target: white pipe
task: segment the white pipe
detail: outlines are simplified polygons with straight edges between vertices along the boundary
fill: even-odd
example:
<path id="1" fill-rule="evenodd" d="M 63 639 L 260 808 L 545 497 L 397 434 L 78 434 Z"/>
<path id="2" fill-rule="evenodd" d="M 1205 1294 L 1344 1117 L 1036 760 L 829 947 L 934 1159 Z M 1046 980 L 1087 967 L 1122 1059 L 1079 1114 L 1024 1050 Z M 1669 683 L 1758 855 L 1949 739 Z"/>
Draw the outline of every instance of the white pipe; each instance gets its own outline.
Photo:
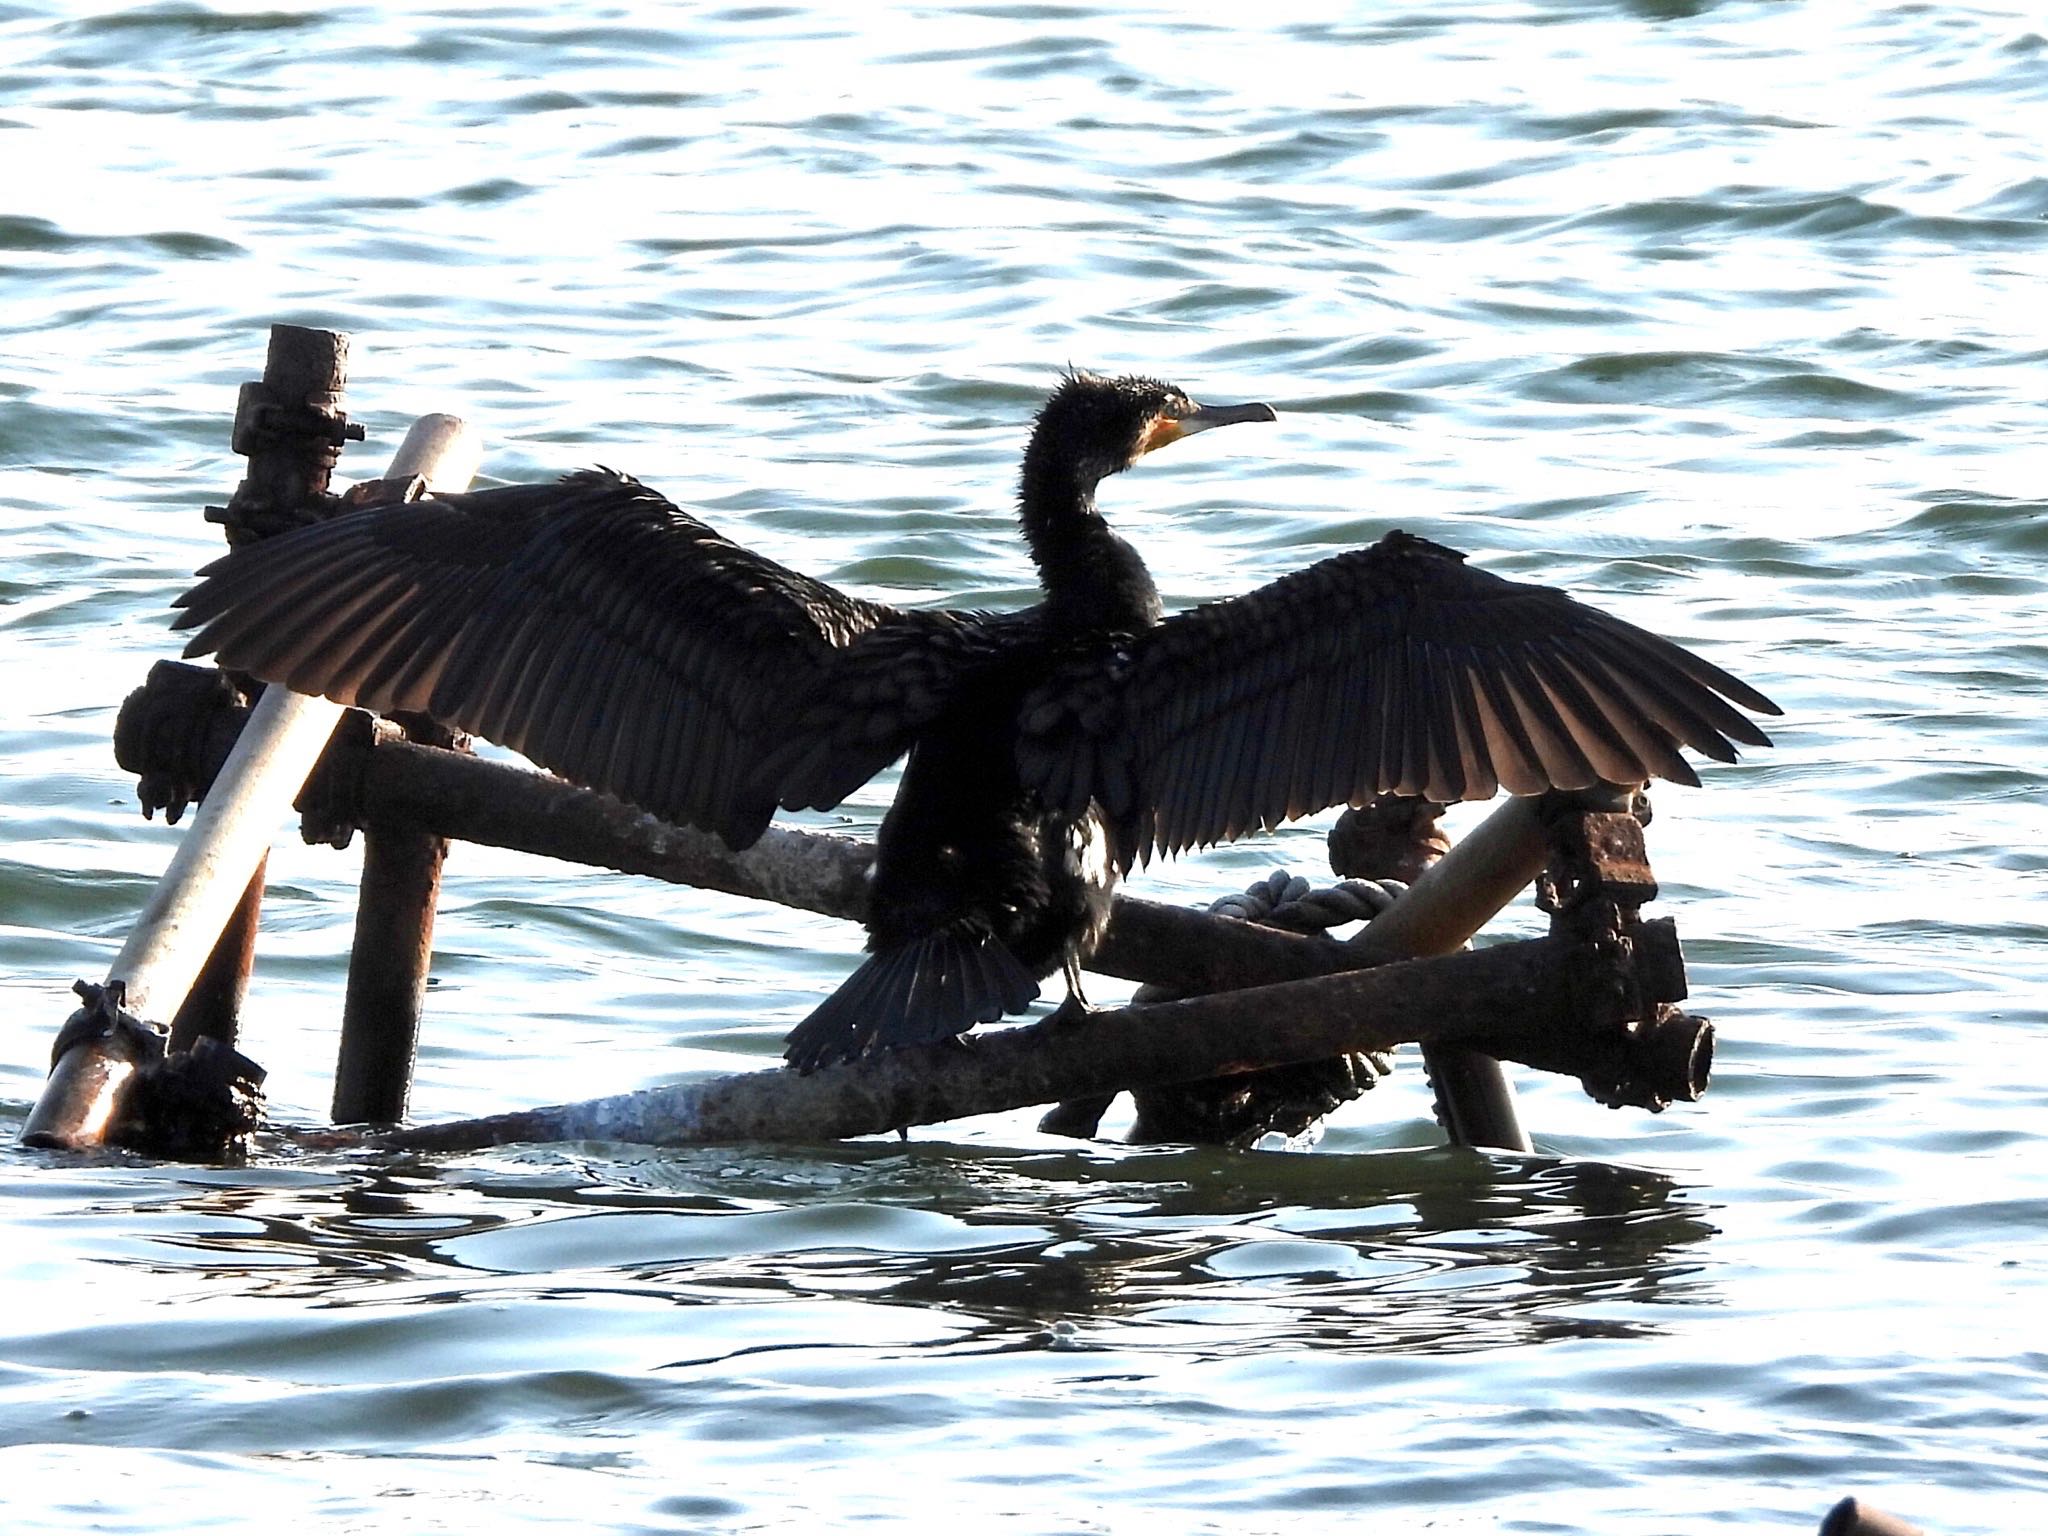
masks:
<path id="1" fill-rule="evenodd" d="M 330 701 L 267 687 L 108 974 L 126 984 L 126 1008 L 136 1016 L 168 1020 L 178 1010 L 339 721 L 344 708 Z M 417 420 L 391 462 L 389 476 L 422 475 L 433 490 L 461 490 L 474 478 L 481 456 L 481 441 L 461 418 L 436 413 Z"/>
<path id="2" fill-rule="evenodd" d="M 1549 839 L 1540 812 L 1540 797 L 1515 797 L 1507 800 L 1418 877 L 1403 896 L 1372 921 L 1351 941 L 1401 959 L 1452 954 L 1466 943 L 1544 869 L 1549 856 Z M 1606 787 L 1582 792 L 1592 808 L 1625 810 L 1630 790 Z"/>

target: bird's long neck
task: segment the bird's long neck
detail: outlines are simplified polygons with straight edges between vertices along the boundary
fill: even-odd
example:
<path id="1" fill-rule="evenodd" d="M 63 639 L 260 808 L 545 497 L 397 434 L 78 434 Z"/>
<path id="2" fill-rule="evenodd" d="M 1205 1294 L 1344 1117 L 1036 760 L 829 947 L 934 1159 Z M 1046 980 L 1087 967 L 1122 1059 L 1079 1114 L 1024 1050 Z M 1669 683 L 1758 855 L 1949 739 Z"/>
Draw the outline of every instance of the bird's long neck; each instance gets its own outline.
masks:
<path id="1" fill-rule="evenodd" d="M 1041 581 L 1048 618 L 1064 629 L 1137 629 L 1156 623 L 1162 613 L 1156 587 L 1135 548 L 1112 532 L 1096 506 L 1095 485 L 1034 440 L 1026 455 L 1020 485 L 1020 520 Z"/>

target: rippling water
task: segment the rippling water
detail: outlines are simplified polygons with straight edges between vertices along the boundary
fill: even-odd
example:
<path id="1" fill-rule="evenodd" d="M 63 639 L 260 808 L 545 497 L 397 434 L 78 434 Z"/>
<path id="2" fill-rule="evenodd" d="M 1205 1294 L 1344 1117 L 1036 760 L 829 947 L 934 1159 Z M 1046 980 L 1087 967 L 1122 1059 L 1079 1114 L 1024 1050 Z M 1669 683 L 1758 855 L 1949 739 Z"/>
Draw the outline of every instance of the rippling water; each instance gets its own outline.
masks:
<path id="1" fill-rule="evenodd" d="M 1264 15 L 1055 3 L 899 9 L 887 25 L 805 7 L 216 9 L 172 1 L 127 10 L 0 4 L 0 1130 L 11 1144 L 75 976 L 101 976 L 174 835 L 139 820 L 107 745 L 114 706 L 170 642 L 164 608 L 218 539 L 196 510 L 235 484 L 227 421 L 275 319 L 354 333 L 352 409 L 373 431 L 345 470 L 373 474 L 413 415 L 452 408 L 479 422 L 499 480 L 613 462 L 792 564 L 900 601 L 1023 602 L 1031 582 L 1007 510 L 1024 423 L 1061 365 L 1154 371 L 1209 397 L 1272 399 L 1280 424 L 1175 448 L 1108 490 L 1175 605 L 1232 592 L 1399 524 L 1698 644 L 1788 706 L 1777 749 L 1660 797 L 1650 846 L 1722 1044 L 1709 1099 L 1658 1118 L 1603 1112 L 1562 1082 L 1522 1079 L 1535 1159 L 1441 1151 L 1413 1065 L 1339 1117 L 1314 1153 L 1245 1155 L 1053 1142 L 1013 1115 L 832 1152 L 546 1148 L 428 1161 L 269 1155 L 237 1171 L 4 1154 L 0 1455 L 15 1530 L 812 1530 L 948 1522 L 1006 1531 L 1277 1531 L 1336 1516 L 1381 1529 L 1630 1533 L 1802 1529 L 1852 1489 L 1948 1533 L 2033 1530 L 2048 1507 L 2048 1263 L 2045 583 L 2048 37 L 2021 8 L 1547 1 L 1446 7 L 1281 6 Z M 416 1112 L 437 1119 L 760 1064 L 856 952 L 846 926 L 465 847 L 451 860 Z M 352 858 L 280 844 L 248 1031 L 284 1120 L 321 1118 L 352 910 Z M 1152 871 L 1141 894 L 1202 901 L 1279 864 L 1321 869 L 1316 825 Z M 823 822 L 872 829 L 886 781 Z"/>

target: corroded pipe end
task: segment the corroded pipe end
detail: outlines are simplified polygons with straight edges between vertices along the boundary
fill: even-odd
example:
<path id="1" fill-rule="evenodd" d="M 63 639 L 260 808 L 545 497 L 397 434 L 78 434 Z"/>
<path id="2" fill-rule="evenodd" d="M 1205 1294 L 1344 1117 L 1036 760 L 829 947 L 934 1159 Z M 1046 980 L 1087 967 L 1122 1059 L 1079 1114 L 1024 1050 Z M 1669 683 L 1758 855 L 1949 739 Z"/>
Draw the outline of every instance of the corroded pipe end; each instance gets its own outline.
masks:
<path id="1" fill-rule="evenodd" d="M 1332 827 L 1326 842 L 1333 872 L 1345 878 L 1396 879 L 1412 884 L 1428 867 L 1450 850 L 1450 839 L 1438 823 L 1446 807 L 1419 796 L 1381 795 L 1365 806 L 1347 808 Z"/>
<path id="2" fill-rule="evenodd" d="M 69 1016 L 53 1047 L 51 1072 L 20 1134 L 20 1145 L 39 1148 L 81 1149 L 105 1144 L 121 1097 L 139 1069 L 162 1058 L 167 1031 L 126 1011 L 126 984 L 115 979 L 101 985 L 80 980 L 73 988 L 84 1004 Z"/>
<path id="3" fill-rule="evenodd" d="M 82 1040 L 65 1053 L 53 1070 L 18 1140 L 22 1146 L 34 1148 L 81 1149 L 102 1145 L 120 1093 L 132 1077 L 137 1065 L 109 1038 Z"/>
<path id="4" fill-rule="evenodd" d="M 1628 1025 L 1624 1035 L 1588 1036 L 1578 1050 L 1588 1053 L 1561 1069 L 1581 1071 L 1581 1084 L 1590 1096 L 1611 1108 L 1634 1107 L 1659 1112 L 1673 1102 L 1695 1102 L 1703 1096 L 1709 1084 L 1713 1055 L 1714 1029 L 1709 1019 L 1660 1005 L 1651 1018 Z"/>
<path id="5" fill-rule="evenodd" d="M 1660 1006 L 1654 1019 L 1638 1026 L 1636 1056 L 1639 1073 L 1669 1102 L 1696 1102 L 1705 1094 L 1711 1077 L 1715 1032 L 1710 1018 Z"/>
<path id="6" fill-rule="evenodd" d="M 344 333 L 280 323 L 271 326 L 263 382 L 280 398 L 321 408 L 332 408 L 347 388 L 350 338 Z"/>

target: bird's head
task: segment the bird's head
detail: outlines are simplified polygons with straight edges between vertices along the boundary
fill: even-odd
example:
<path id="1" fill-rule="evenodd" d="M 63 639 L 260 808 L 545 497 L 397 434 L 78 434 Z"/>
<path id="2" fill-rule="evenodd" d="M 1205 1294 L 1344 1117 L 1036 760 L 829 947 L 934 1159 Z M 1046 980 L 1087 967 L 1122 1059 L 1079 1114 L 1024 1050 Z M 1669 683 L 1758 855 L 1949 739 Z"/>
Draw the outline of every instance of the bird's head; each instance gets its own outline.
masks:
<path id="1" fill-rule="evenodd" d="M 1237 422 L 1276 420 L 1276 412 L 1267 404 L 1198 405 L 1176 386 L 1143 376 L 1105 377 L 1076 370 L 1064 376 L 1039 413 L 1032 438 L 1030 456 L 1063 464 L 1086 486 L 1126 469 L 1145 454 L 1196 431 Z"/>

